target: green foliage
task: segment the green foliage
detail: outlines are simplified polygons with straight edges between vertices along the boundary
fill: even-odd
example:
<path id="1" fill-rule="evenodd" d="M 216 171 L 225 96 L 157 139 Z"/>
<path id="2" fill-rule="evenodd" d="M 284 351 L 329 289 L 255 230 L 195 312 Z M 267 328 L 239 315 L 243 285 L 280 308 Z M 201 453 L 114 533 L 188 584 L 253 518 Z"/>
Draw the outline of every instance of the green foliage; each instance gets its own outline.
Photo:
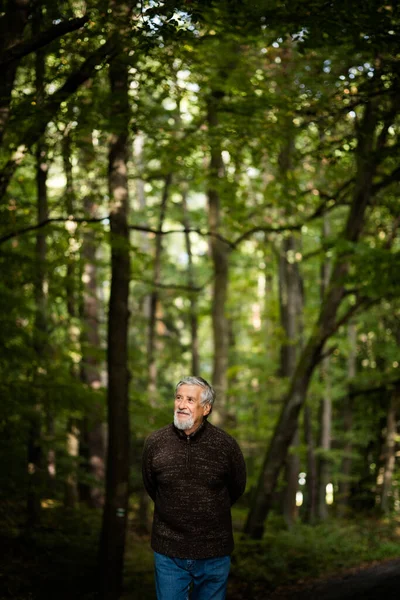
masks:
<path id="1" fill-rule="evenodd" d="M 57 506 L 50 505 L 44 513 L 42 527 L 27 534 L 21 528 L 21 507 L 10 502 L 5 505 L 8 515 L 12 515 L 13 531 L 10 527 L 10 522 L 4 527 L 4 514 L 0 512 L 0 536 L 2 544 L 8 545 L 7 560 L 2 562 L 2 584 L 9 595 L 17 600 L 40 599 L 47 600 L 56 595 L 66 600 L 72 595 L 83 600 L 96 599 L 97 593 L 96 555 L 95 549 L 100 531 L 100 514 L 82 509 L 78 512 L 72 511 L 68 512 L 60 510 Z"/>
<path id="2" fill-rule="evenodd" d="M 331 522 L 315 526 L 296 525 L 289 531 L 274 531 L 273 523 L 261 542 L 237 540 L 233 564 L 233 575 L 236 580 L 250 582 L 249 595 L 252 587 L 266 590 L 324 576 L 344 570 L 360 564 L 397 557 L 400 549 L 400 540 L 396 528 L 397 522 L 372 520 L 345 521 Z"/>

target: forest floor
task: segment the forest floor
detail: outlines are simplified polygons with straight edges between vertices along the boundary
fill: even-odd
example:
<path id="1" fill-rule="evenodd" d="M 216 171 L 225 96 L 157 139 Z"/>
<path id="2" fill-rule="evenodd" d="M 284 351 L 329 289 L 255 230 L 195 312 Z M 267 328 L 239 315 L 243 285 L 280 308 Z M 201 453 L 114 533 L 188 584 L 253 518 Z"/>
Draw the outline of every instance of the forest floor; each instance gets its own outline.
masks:
<path id="1" fill-rule="evenodd" d="M 268 597 L 272 600 L 377 600 L 383 598 L 387 600 L 398 600 L 400 587 L 400 559 L 383 561 L 377 564 L 366 565 L 346 571 L 338 575 L 320 579 L 297 586 L 279 588 Z"/>
<path id="2" fill-rule="evenodd" d="M 384 598 L 390 600 L 399 598 L 400 580 L 400 521 L 386 521 L 377 519 L 340 522 L 335 521 L 314 527 L 299 525 L 289 532 L 272 523 L 262 542 L 242 541 L 238 532 L 228 587 L 227 600 L 347 600 Z M 83 510 L 70 512 L 55 510 L 48 511 L 41 526 L 29 534 L 13 519 L 0 519 L 0 546 L 3 555 L 0 564 L 0 600 L 97 600 L 98 577 L 96 569 L 97 546 L 99 537 L 100 516 Z M 121 600 L 155 600 L 152 553 L 148 536 L 138 536 L 133 521 L 128 531 L 125 567 L 124 593 Z"/>
<path id="3" fill-rule="evenodd" d="M 292 586 L 283 586 L 274 591 L 270 591 L 261 584 L 256 584 L 237 579 L 232 573 L 230 577 L 228 587 L 227 600 L 375 600 L 398 600 L 400 587 L 400 559 L 385 561 L 379 564 L 367 565 L 346 571 L 338 575 Z M 140 593 L 127 590 L 123 597 L 124 600 L 135 600 L 141 598 L 145 598 L 149 600 L 155 600 L 155 595 L 151 585 L 148 589 L 142 587 Z"/>

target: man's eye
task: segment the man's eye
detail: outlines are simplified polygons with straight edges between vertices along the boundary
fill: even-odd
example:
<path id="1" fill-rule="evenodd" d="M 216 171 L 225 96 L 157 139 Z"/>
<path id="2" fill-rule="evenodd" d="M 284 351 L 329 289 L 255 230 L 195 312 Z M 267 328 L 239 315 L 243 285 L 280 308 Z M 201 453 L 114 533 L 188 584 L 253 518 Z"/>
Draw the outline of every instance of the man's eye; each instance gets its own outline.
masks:
<path id="1" fill-rule="evenodd" d="M 189 398 L 189 403 L 193 403 L 194 401 L 194 399 L 193 398 Z"/>

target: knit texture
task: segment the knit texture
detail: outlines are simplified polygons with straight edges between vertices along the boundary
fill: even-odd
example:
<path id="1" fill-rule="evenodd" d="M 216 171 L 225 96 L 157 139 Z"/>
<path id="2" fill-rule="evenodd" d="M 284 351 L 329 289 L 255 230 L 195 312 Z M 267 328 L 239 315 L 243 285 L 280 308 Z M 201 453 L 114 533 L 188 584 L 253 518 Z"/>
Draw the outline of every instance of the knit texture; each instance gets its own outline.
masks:
<path id="1" fill-rule="evenodd" d="M 246 481 L 246 472 L 244 458 L 237 442 L 228 434 L 205 420 L 197 431 L 188 436 L 171 424 L 151 434 L 145 444 L 143 456 L 143 481 L 148 493 L 155 503 L 151 545 L 154 551 L 174 558 L 201 559 L 227 555 L 231 553 L 234 547 L 230 507 L 244 492 Z"/>

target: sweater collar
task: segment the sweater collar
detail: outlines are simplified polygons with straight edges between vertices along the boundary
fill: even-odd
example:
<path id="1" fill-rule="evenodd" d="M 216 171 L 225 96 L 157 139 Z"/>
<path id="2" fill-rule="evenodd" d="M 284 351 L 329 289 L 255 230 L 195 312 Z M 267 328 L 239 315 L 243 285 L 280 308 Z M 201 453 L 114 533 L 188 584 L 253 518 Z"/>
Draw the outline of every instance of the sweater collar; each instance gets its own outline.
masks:
<path id="1" fill-rule="evenodd" d="M 186 434 L 183 430 L 178 429 L 173 423 L 172 425 L 173 429 L 176 435 L 181 439 L 193 441 L 197 441 L 200 438 L 207 427 L 207 419 L 204 419 L 197 429 L 188 436 Z"/>

